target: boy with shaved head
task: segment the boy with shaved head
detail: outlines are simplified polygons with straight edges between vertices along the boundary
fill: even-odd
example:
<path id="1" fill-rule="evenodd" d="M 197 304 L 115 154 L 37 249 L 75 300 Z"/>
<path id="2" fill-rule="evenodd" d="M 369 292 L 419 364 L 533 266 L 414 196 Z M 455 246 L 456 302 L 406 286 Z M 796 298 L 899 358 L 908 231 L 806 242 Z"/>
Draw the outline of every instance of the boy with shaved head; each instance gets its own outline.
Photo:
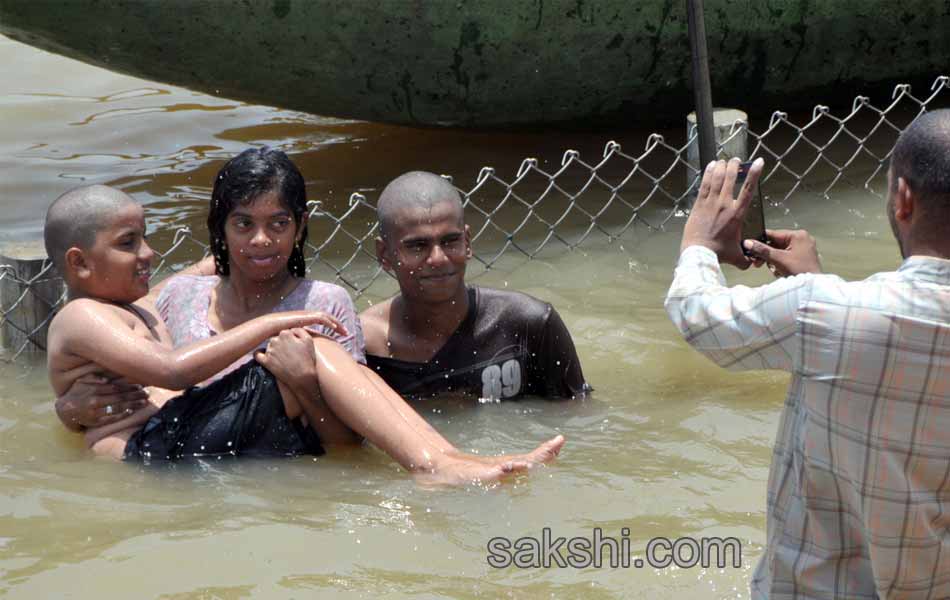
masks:
<path id="1" fill-rule="evenodd" d="M 470 229 L 464 222 L 463 206 L 458 192 L 447 180 L 432 173 L 417 171 L 399 176 L 382 190 L 377 209 L 381 235 L 376 242 L 377 256 L 384 269 L 394 275 L 400 287 L 400 294 L 360 314 L 366 340 L 367 364 L 401 394 L 412 397 L 424 397 L 449 392 L 495 400 L 510 399 L 524 394 L 568 398 L 582 396 L 589 391 L 569 332 L 553 306 L 525 294 L 466 285 L 464 277 L 467 260 L 472 256 Z"/>
<path id="2" fill-rule="evenodd" d="M 103 186 L 87 186 L 65 193 L 48 210 L 45 229 L 47 249 L 66 281 L 70 299 L 51 322 L 48 339 L 48 370 L 53 389 L 60 396 L 82 375 L 101 370 L 142 384 L 155 385 L 151 406 L 118 422 L 87 431 L 87 440 L 96 452 L 129 460 L 175 460 L 189 456 L 226 455 L 277 456 L 324 453 L 317 434 L 322 415 L 311 398 L 296 396 L 254 359 L 206 387 L 192 388 L 177 398 L 171 391 L 187 388 L 207 379 L 276 334 L 310 337 L 299 327 L 320 324 L 345 334 L 341 325 L 323 313 L 311 311 L 273 313 L 247 321 L 213 337 L 173 350 L 165 325 L 144 305 L 134 304 L 148 293 L 152 252 L 146 241 L 143 209 L 122 192 Z M 435 483 L 461 483 L 490 480 L 553 458 L 563 444 L 563 437 L 554 438 L 531 453 L 514 457 L 475 457 L 459 452 L 391 391 L 377 386 L 336 342 L 322 337 L 314 339 L 320 390 L 327 405 L 343 423 L 384 450 L 410 471 Z"/>

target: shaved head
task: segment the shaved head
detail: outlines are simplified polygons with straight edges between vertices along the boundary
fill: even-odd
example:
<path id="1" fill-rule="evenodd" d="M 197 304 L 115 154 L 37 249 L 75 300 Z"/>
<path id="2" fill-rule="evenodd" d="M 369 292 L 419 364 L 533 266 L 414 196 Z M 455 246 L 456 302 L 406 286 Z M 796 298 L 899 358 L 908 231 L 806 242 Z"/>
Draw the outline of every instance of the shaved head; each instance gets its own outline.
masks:
<path id="1" fill-rule="evenodd" d="M 463 220 L 463 209 L 460 195 L 453 185 L 446 179 L 433 173 L 421 171 L 413 171 L 399 176 L 387 185 L 381 193 L 377 207 L 377 215 L 380 226 L 380 234 L 383 239 L 388 241 L 388 236 L 397 224 L 401 215 L 416 210 L 430 210 L 437 205 L 444 203 L 450 203 L 457 208 L 460 225 Z"/>
<path id="2" fill-rule="evenodd" d="M 93 245 L 97 234 L 119 210 L 130 204 L 136 204 L 128 195 L 114 188 L 102 185 L 91 185 L 72 189 L 59 196 L 48 209 L 44 227 L 44 239 L 47 254 L 59 271 L 64 274 L 65 253 L 72 247 L 87 249 Z"/>
<path id="3" fill-rule="evenodd" d="M 916 194 L 926 215 L 925 228 L 918 233 L 936 239 L 945 236 L 946 229 L 950 224 L 950 109 L 932 111 L 919 116 L 900 136 L 895 146 L 891 159 L 892 179 L 892 194 L 896 188 L 898 178 L 903 178 L 912 191 Z"/>

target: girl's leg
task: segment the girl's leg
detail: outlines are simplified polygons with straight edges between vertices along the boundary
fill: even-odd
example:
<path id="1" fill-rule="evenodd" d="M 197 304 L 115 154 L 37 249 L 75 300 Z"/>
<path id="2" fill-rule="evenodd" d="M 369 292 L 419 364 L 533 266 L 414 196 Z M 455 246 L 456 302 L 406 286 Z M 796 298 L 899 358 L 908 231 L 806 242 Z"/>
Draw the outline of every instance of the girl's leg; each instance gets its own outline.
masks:
<path id="1" fill-rule="evenodd" d="M 358 446 L 362 441 L 362 437 L 356 434 L 338 419 L 325 403 L 316 386 L 317 393 L 309 396 L 304 400 L 289 387 L 277 379 L 278 386 L 287 416 L 291 420 L 301 418 L 304 423 L 315 431 L 324 445 L 329 446 L 352 445 Z"/>
<path id="2" fill-rule="evenodd" d="M 363 436 L 391 456 L 409 471 L 426 475 L 431 479 L 449 482 L 497 479 L 506 473 L 523 470 L 554 458 L 564 443 L 562 435 L 555 437 L 528 454 L 487 458 L 472 456 L 459 451 L 433 428 L 378 376 L 358 363 L 335 341 L 317 337 L 314 342 L 317 359 L 318 378 L 323 398 L 327 405 L 344 424 Z M 308 403 L 302 398 L 305 412 Z"/>

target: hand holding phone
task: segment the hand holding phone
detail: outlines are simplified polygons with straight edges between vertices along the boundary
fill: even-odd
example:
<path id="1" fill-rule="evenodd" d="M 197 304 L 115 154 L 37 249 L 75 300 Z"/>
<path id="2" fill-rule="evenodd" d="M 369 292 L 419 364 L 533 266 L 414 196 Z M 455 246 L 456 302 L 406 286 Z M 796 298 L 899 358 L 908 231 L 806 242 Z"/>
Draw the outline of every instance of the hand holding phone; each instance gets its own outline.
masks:
<path id="1" fill-rule="evenodd" d="M 761 261 L 767 263 L 771 272 L 777 277 L 793 276 L 805 273 L 821 273 L 822 269 L 815 239 L 806 230 L 768 230 L 769 246 L 756 241 L 751 242 L 747 253 L 756 259 L 757 263 Z"/>
<path id="2" fill-rule="evenodd" d="M 742 240 L 753 239 L 769 245 L 769 238 L 767 234 L 764 215 L 764 205 L 761 192 L 761 186 L 757 186 L 743 219 L 742 228 Z M 740 164 L 734 189 L 737 198 L 752 165 L 751 161 Z M 755 257 L 746 248 L 742 244 L 742 251 L 746 256 Z"/>
<path id="3" fill-rule="evenodd" d="M 739 269 L 745 269 L 753 265 L 751 260 L 744 254 L 742 246 L 743 219 L 751 203 L 754 190 L 747 188 L 737 194 L 736 180 L 741 163 L 739 159 L 735 158 L 728 161 L 720 160 L 709 163 L 704 171 L 698 194 L 683 229 L 683 235 L 680 247 L 682 251 L 692 246 L 703 246 L 715 252 L 720 263 L 732 265 Z M 744 168 L 743 182 L 759 180 L 765 162 L 760 158 Z"/>

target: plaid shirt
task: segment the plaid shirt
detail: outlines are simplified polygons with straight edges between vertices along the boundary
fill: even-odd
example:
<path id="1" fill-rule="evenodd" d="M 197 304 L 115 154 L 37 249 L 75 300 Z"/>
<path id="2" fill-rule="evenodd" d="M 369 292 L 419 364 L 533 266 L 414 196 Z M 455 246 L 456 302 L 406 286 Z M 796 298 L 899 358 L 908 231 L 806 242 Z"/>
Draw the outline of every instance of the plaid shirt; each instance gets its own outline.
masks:
<path id="1" fill-rule="evenodd" d="M 767 547 L 752 580 L 753 598 L 950 598 L 950 281 L 950 261 L 912 256 L 895 272 L 879 273 L 861 282 L 847 282 L 833 275 L 803 275 L 782 279 L 754 289 L 743 286 L 728 288 L 714 252 L 695 245 L 682 253 L 665 303 L 670 316 L 690 344 L 718 364 L 729 369 L 781 369 L 793 373 L 773 452 L 767 495 Z"/>

